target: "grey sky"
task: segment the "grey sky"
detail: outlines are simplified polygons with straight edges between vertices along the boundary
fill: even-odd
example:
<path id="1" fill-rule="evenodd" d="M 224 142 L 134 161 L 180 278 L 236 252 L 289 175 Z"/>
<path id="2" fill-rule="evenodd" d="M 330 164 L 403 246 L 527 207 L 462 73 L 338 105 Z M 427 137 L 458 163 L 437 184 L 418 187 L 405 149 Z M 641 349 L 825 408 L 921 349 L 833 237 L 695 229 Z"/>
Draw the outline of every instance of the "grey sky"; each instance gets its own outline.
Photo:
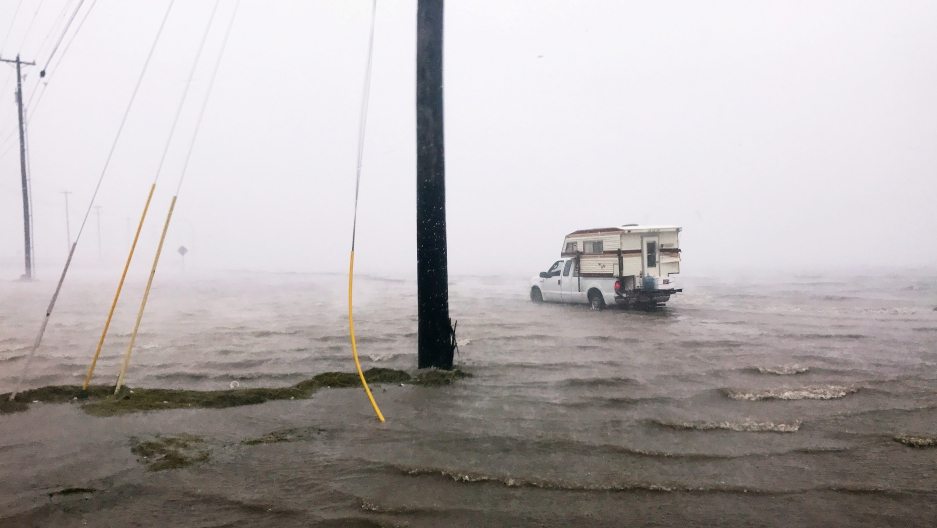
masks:
<path id="1" fill-rule="evenodd" d="M 684 274 L 766 267 L 822 272 L 871 266 L 932 267 L 937 260 L 937 30 L 935 2 L 763 2 L 481 1 L 447 3 L 445 64 L 450 267 L 453 273 L 537 272 L 558 256 L 563 234 L 575 229 L 633 222 L 683 225 Z M 169 236 L 170 271 L 181 243 L 191 250 L 187 260 L 195 267 L 305 271 L 344 271 L 350 236 L 357 132 L 370 7 L 369 1 L 243 1 Z M 60 267 L 66 251 L 62 190 L 70 189 L 72 233 L 77 228 L 166 2 L 100 0 L 59 68 L 51 72 L 43 101 L 29 125 L 39 266 Z M 414 106 L 415 2 L 380 0 L 378 6 L 373 78 L 359 217 L 358 268 L 365 273 L 412 273 L 415 265 L 415 181 Z M 212 4 L 210 0 L 177 2 L 100 195 L 106 262 L 116 275 L 157 163 L 185 77 Z M 146 226 L 136 273 L 150 260 L 232 2 L 224 0 Z M 0 157 L 0 271 L 11 278 L 20 274 L 23 238 L 16 148 Z M 49 47 L 39 50 L 67 0 L 46 0 L 21 51 L 25 59 L 44 61 Z M 0 153 L 15 125 L 10 66 L 0 67 Z M 14 55 L 39 0 L 25 0 L 3 54 Z M 78 251 L 78 273 L 98 265 L 93 216 Z M 4 37 L 17 1 L 0 0 L 0 38 Z M 38 68 L 30 68 L 26 95 L 38 78 Z"/>

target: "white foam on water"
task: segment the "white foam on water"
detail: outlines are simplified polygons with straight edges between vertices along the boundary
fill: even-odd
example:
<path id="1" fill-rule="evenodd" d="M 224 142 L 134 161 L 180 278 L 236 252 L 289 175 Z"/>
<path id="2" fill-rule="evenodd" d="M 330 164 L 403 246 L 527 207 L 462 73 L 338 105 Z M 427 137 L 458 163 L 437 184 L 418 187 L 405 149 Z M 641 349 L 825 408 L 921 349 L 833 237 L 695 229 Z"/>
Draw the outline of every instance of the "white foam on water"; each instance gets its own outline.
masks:
<path id="1" fill-rule="evenodd" d="M 725 392 L 728 397 L 735 400 L 755 401 L 770 400 L 827 400 L 843 398 L 848 395 L 857 392 L 858 388 L 836 385 L 820 386 L 793 388 L 781 388 L 762 390 L 726 390 Z"/>

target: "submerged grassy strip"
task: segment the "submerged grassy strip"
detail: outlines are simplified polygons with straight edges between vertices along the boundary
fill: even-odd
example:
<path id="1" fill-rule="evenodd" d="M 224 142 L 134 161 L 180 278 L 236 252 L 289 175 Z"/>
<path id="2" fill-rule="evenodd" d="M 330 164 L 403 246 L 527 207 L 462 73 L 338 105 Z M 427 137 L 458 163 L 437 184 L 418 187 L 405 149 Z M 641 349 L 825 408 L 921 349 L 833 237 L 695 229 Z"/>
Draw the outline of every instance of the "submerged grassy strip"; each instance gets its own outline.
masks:
<path id="1" fill-rule="evenodd" d="M 131 439 L 131 452 L 151 471 L 158 471 L 186 467 L 196 463 L 208 460 L 210 456 L 209 452 L 204 446 L 204 440 L 200 437 L 189 435 L 180 435 L 176 436 L 158 436 L 149 440 Z"/>
<path id="2" fill-rule="evenodd" d="M 902 434 L 894 437 L 894 441 L 901 443 L 909 447 L 918 448 L 932 448 L 937 447 L 937 437 L 933 437 L 916 435 L 906 435 Z"/>
<path id="3" fill-rule="evenodd" d="M 82 408 L 87 413 L 96 416 L 110 416 L 135 412 L 187 408 L 223 408 L 264 403 L 270 401 L 306 398 L 321 388 L 343 388 L 358 387 L 360 382 L 356 373 L 325 372 L 289 387 L 273 388 L 252 388 L 206 391 L 181 389 L 135 388 L 124 387 L 115 397 L 110 386 L 96 385 L 85 391 L 77 385 L 48 386 L 21 392 L 13 403 L 9 401 L 9 393 L 0 395 L 0 414 L 25 411 L 31 402 L 51 403 L 84 402 Z M 428 386 L 444 385 L 470 375 L 461 371 L 425 371 L 413 376 L 402 370 L 379 368 L 371 368 L 364 372 L 367 380 L 371 384 L 390 383 L 403 383 Z"/>

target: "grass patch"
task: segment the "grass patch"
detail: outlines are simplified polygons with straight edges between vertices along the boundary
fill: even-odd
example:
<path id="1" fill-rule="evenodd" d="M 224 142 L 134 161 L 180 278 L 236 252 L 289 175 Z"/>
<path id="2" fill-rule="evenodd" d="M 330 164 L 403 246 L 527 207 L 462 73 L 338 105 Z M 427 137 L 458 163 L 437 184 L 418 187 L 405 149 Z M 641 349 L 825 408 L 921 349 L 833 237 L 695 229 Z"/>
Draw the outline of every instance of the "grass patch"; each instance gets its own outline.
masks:
<path id="1" fill-rule="evenodd" d="M 933 437 L 929 437 L 908 435 L 899 435 L 893 438 L 894 440 L 907 446 L 915 448 L 930 448 L 937 447 L 937 438 Z"/>
<path id="2" fill-rule="evenodd" d="M 115 397 L 112 387 L 100 385 L 91 386 L 87 391 L 76 385 L 49 386 L 20 392 L 15 401 L 9 402 L 9 393 L 0 395 L 0 413 L 24 412 L 31 402 L 56 403 L 81 402 L 83 410 L 89 414 L 102 417 L 119 415 L 134 412 L 194 408 L 208 408 L 215 409 L 258 404 L 270 401 L 307 398 L 319 389 L 357 387 L 360 383 L 357 373 L 325 372 L 290 387 L 274 388 L 252 388 L 205 391 L 180 389 L 134 388 L 125 387 Z M 433 369 L 421 372 L 415 377 L 402 370 L 382 368 L 370 368 L 363 373 L 370 384 L 393 383 L 433 386 L 447 385 L 471 375 L 459 370 L 447 371 Z"/>
<path id="3" fill-rule="evenodd" d="M 138 457 L 139 461 L 145 465 L 149 471 L 158 471 L 186 467 L 209 459 L 209 451 L 204 448 L 204 439 L 191 435 L 179 435 L 177 436 L 157 436 L 150 440 L 131 439 L 131 452 Z"/>
<path id="4" fill-rule="evenodd" d="M 241 442 L 242 444 L 251 446 L 255 445 L 297 441 L 306 439 L 323 433 L 324 429 L 307 427 L 305 428 L 292 428 L 275 431 L 254 439 L 248 439 Z"/>
<path id="5" fill-rule="evenodd" d="M 426 386 L 439 386 L 452 384 L 455 380 L 464 379 L 472 375 L 459 369 L 449 370 L 428 369 L 419 373 L 411 381 L 412 384 Z"/>
<path id="6" fill-rule="evenodd" d="M 356 387 L 360 385 L 359 376 L 355 373 L 333 372 L 325 372 L 297 384 L 293 387 L 301 390 L 313 392 L 322 388 L 343 388 Z M 392 383 L 405 383 L 411 381 L 411 377 L 407 372 L 399 370 L 375 367 L 364 371 L 365 378 L 369 384 Z"/>
<path id="7" fill-rule="evenodd" d="M 189 408 L 223 408 L 258 404 L 273 400 L 280 400 L 307 397 L 308 393 L 292 387 L 285 388 L 256 388 L 208 391 L 202 391 L 179 389 L 153 389 L 141 388 L 124 390 L 118 395 L 87 403 L 83 407 L 84 412 L 96 416 L 112 416 L 133 412 Z"/>
<path id="8" fill-rule="evenodd" d="M 0 414 L 25 411 L 31 402 L 48 403 L 67 403 L 73 401 L 82 401 L 91 398 L 99 399 L 107 397 L 113 393 L 113 387 L 98 385 L 89 386 L 88 390 L 83 390 L 81 386 L 75 385 L 59 385 L 57 386 L 49 386 L 26 390 L 18 393 L 14 401 L 9 401 L 10 393 L 0 394 Z"/>
<path id="9" fill-rule="evenodd" d="M 17 400 L 13 401 L 9 401 L 9 394 L 5 395 L 0 395 L 0 414 L 6 414 L 26 411 L 30 405 L 26 402 Z"/>
<path id="10" fill-rule="evenodd" d="M 66 496 L 80 494 L 91 494 L 96 492 L 97 490 L 93 488 L 71 487 L 58 490 L 54 491 L 47 494 L 50 500 L 57 496 Z"/>

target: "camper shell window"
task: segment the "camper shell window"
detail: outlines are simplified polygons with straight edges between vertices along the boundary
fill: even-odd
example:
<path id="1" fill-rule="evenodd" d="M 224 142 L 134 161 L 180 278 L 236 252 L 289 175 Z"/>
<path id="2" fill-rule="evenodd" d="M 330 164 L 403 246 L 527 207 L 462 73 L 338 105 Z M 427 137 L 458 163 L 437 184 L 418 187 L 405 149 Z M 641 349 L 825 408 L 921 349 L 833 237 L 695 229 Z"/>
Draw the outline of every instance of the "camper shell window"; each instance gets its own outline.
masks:
<path id="1" fill-rule="evenodd" d="M 574 253 L 578 251 L 578 246 L 577 242 L 567 242 L 565 250 L 566 253 Z"/>
<path id="2" fill-rule="evenodd" d="M 590 254 L 603 253 L 603 241 L 584 241 L 584 252 Z"/>
<path id="3" fill-rule="evenodd" d="M 657 267 L 657 241 L 647 241 L 647 267 Z"/>

